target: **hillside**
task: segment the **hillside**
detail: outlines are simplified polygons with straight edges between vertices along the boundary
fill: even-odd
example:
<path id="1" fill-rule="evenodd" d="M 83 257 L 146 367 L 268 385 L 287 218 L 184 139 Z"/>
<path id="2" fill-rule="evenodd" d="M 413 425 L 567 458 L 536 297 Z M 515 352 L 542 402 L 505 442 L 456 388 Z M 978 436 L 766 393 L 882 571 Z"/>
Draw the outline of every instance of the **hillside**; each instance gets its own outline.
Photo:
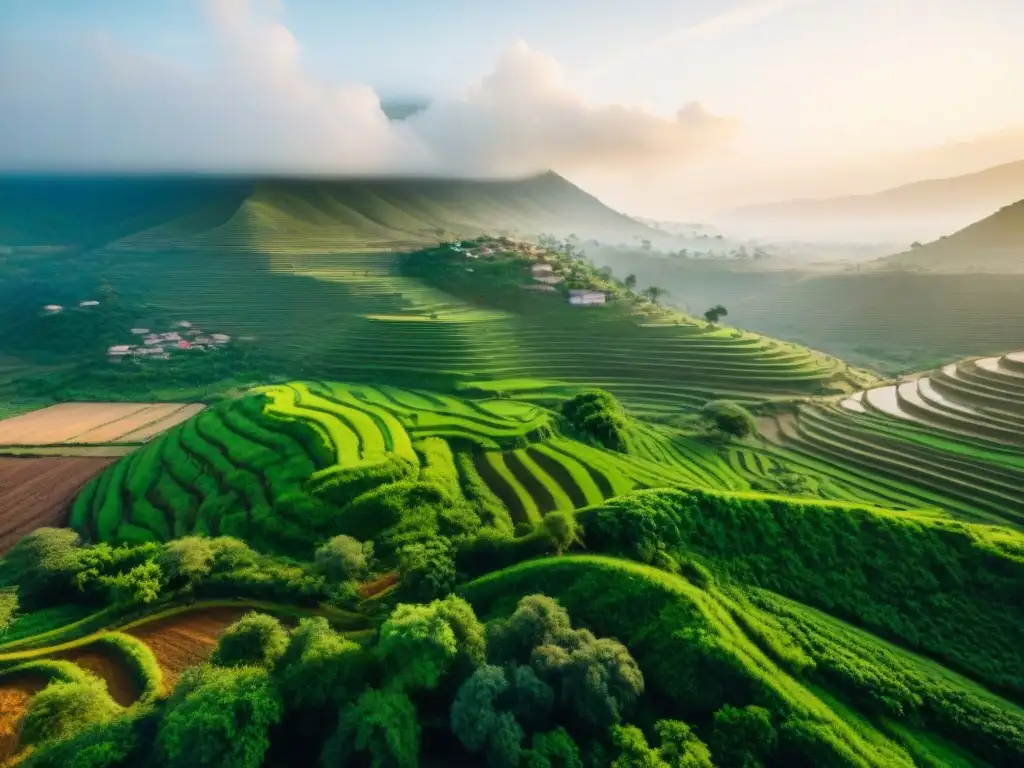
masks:
<path id="1" fill-rule="evenodd" d="M 948 236 L 901 253 L 879 259 L 877 263 L 888 267 L 917 269 L 932 272 L 976 272 L 1017 273 L 1024 272 L 1024 199 L 1004 207 L 994 214 Z"/>
<path id="2" fill-rule="evenodd" d="M 578 230 L 602 237 L 628 239 L 651 232 L 644 225 L 616 212 L 554 173 L 509 182 L 431 179 L 254 179 L 211 177 L 0 177 L 0 246 L 19 248 L 49 246 L 88 248 L 110 245 L 117 250 L 163 250 L 205 248 L 269 252 L 334 252 L 376 248 L 403 248 L 435 242 L 445 236 L 465 237 L 505 231 L 527 233 L 552 232 L 565 235 Z"/>
<path id="3" fill-rule="evenodd" d="M 743 207 L 724 212 L 715 218 L 715 223 L 759 236 L 860 240 L 926 241 L 965 226 L 1024 196 L 1024 160 L 997 166 L 975 173 L 948 178 L 930 179 L 870 194 L 824 199 L 797 200 Z"/>
<path id="4" fill-rule="evenodd" d="M 625 444 L 612 451 L 569 408 L 385 386 L 297 381 L 259 389 L 208 408 L 102 472 L 75 501 L 70 530 L 44 529 L 27 536 L 0 561 L 0 597 L 18 599 L 0 648 L 0 723 L 10 734 L 0 748 L 35 768 L 81 763 L 100 766 L 278 765 L 371 764 L 426 766 L 474 764 L 607 766 L 629 764 L 731 768 L 737 765 L 894 767 L 1015 765 L 1024 757 L 1024 624 L 1017 598 L 1024 584 L 1024 540 L 1012 529 L 958 522 L 935 511 L 887 509 L 858 502 L 852 484 L 845 502 L 750 492 L 747 472 L 780 460 L 749 446 L 688 438 L 676 430 L 624 419 Z M 739 448 L 743 473 L 721 458 Z"/>

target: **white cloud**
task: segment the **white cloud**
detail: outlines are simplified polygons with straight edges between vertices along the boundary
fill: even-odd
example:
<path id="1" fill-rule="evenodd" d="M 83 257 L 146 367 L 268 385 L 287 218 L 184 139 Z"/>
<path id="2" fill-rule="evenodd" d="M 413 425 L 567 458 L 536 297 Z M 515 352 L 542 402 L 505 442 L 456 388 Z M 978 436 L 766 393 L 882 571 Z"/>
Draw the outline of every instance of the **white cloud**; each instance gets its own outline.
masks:
<path id="1" fill-rule="evenodd" d="M 373 174 L 390 173 L 477 175 L 518 175 L 542 170 L 651 164 L 688 159 L 730 139 L 736 128 L 735 121 L 710 115 L 697 104 L 687 105 L 672 120 L 625 106 L 590 106 L 566 85 L 557 61 L 517 41 L 500 56 L 493 72 L 460 94 L 434 101 L 427 109 L 399 123 L 386 119 L 375 90 L 363 85 L 331 86 L 318 82 L 302 69 L 298 42 L 276 15 L 254 7 L 248 0 L 209 0 L 206 10 L 219 47 L 213 69 L 199 70 L 131 52 L 107 39 L 87 40 L 76 48 L 3 46 L 0 63 L 0 169 L 172 170 Z"/>

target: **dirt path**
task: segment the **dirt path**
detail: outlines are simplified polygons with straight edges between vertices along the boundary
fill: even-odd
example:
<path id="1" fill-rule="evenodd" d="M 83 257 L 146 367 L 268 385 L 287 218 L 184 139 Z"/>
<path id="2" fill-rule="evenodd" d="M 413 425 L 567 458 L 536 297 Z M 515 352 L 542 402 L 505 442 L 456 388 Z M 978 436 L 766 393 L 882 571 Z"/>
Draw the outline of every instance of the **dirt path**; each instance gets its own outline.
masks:
<path id="1" fill-rule="evenodd" d="M 7 760 L 18 752 L 21 723 L 31 698 L 46 685 L 46 681 L 39 677 L 25 676 L 0 683 L 0 766 L 7 764 Z"/>
<path id="2" fill-rule="evenodd" d="M 24 535 L 42 526 L 62 526 L 66 523 L 67 509 L 71 501 L 84 484 L 114 460 L 109 458 L 0 458 L 0 556 Z"/>
<path id="3" fill-rule="evenodd" d="M 184 670 L 205 660 L 211 653 L 221 633 L 251 609 L 243 606 L 226 606 L 201 609 L 171 616 L 126 631 L 148 645 L 153 652 L 163 672 L 165 688 L 171 689 Z"/>

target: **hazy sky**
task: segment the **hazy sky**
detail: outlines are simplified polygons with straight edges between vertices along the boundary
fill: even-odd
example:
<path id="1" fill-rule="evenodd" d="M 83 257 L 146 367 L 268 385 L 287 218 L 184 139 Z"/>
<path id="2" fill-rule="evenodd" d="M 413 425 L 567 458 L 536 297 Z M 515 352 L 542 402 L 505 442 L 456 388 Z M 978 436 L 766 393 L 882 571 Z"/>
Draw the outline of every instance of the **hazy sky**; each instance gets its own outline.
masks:
<path id="1" fill-rule="evenodd" d="M 0 0 L 0 168 L 172 168 L 483 174 L 517 174 L 551 166 L 629 212 L 677 219 L 730 205 L 776 198 L 861 192 L 925 176 L 959 173 L 1024 156 L 1024 2 L 1020 0 L 487 0 Z M 434 100 L 429 110 L 405 122 L 389 124 L 380 113 L 378 97 L 424 96 Z M 978 145 L 921 152 L 947 143 L 977 138 Z"/>

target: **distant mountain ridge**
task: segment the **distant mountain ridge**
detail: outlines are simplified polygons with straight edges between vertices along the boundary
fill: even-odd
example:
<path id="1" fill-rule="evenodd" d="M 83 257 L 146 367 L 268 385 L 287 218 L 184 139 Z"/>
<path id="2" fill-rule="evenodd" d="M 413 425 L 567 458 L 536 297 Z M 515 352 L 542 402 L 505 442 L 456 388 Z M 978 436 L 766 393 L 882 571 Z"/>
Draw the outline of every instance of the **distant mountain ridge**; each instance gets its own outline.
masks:
<path id="1" fill-rule="evenodd" d="M 413 247 L 447 238 L 504 233 L 525 235 L 585 233 L 590 237 L 628 240 L 655 234 L 650 228 L 612 209 L 552 171 L 524 179 L 503 181 L 381 178 L 319 179 L 253 179 L 204 177 L 128 178 L 0 178 L 0 246 L 70 245 L 76 247 L 106 247 L 116 250 L 167 250 L 213 248 L 237 250 L 322 252 Z"/>
<path id="2" fill-rule="evenodd" d="M 837 236 L 846 239 L 875 240 L 929 240 L 963 227 L 1024 196 L 1024 159 L 965 175 L 924 180 L 870 194 L 821 199 L 803 199 L 743 207 L 724 212 L 714 219 L 718 223 L 763 236 L 820 237 Z"/>
<path id="3" fill-rule="evenodd" d="M 880 264 L 939 272 L 979 272 L 1024 273 L 1024 199 L 1004 207 L 996 213 L 950 235 L 918 247 L 878 260 Z"/>

